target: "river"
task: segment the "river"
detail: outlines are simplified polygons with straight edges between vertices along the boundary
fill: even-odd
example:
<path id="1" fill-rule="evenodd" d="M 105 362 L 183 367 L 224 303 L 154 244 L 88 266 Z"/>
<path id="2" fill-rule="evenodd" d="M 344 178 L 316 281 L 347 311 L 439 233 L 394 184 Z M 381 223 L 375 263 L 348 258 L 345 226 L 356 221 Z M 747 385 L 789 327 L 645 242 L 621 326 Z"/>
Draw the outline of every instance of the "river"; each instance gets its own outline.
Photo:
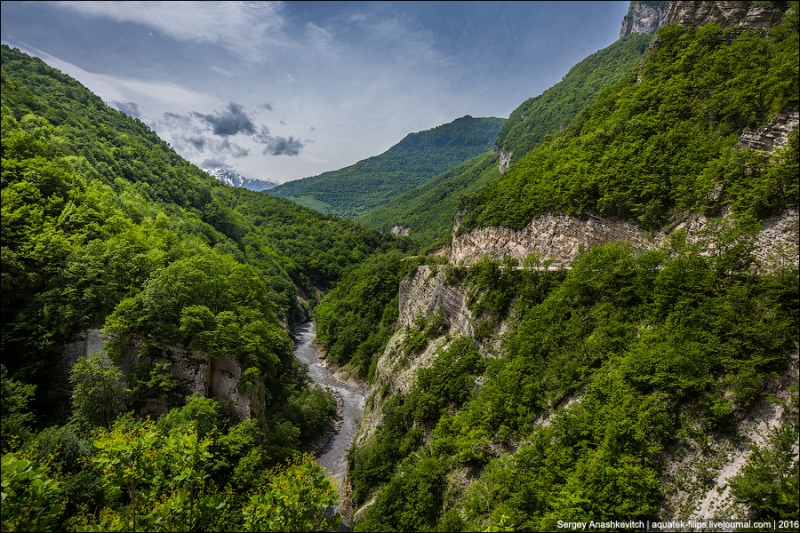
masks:
<path id="1" fill-rule="evenodd" d="M 330 440 L 317 457 L 318 464 L 327 469 L 330 474 L 342 481 L 345 475 L 347 465 L 345 456 L 356 434 L 357 424 L 363 413 L 365 402 L 366 386 L 343 382 L 337 379 L 321 358 L 318 348 L 313 344 L 316 334 L 315 325 L 310 321 L 295 327 L 295 335 L 296 343 L 294 355 L 302 363 L 307 365 L 309 378 L 314 382 L 331 387 L 339 393 L 343 402 L 342 424 L 339 430 Z"/>

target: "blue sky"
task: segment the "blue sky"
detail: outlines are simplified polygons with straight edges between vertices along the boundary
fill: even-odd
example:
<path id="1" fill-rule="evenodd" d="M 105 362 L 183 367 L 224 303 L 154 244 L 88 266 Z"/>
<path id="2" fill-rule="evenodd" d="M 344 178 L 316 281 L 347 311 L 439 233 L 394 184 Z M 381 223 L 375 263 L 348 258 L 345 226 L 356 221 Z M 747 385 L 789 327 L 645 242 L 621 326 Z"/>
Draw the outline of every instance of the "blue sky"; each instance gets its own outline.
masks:
<path id="1" fill-rule="evenodd" d="M 2 2 L 1 41 L 38 57 L 75 78 L 112 105 L 146 122 L 182 155 L 198 165 L 230 167 L 248 177 L 282 182 L 337 169 L 386 150 L 408 133 L 428 129 L 466 115 L 507 117 L 519 104 L 558 82 L 576 62 L 616 40 L 628 2 L 246 2 L 242 3 L 142 2 Z"/>

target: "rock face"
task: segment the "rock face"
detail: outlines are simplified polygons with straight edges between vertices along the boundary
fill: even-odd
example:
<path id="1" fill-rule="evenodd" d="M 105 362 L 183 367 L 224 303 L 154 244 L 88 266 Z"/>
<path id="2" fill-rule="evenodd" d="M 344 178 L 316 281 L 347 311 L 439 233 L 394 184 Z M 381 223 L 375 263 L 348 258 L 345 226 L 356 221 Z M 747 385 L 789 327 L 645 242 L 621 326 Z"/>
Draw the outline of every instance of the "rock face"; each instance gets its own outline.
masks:
<path id="1" fill-rule="evenodd" d="M 692 215 L 666 233 L 658 232 L 650 238 L 630 221 L 613 221 L 592 216 L 581 218 L 565 215 L 545 215 L 534 220 L 520 231 L 500 226 L 479 229 L 460 236 L 454 235 L 449 255 L 452 262 L 472 265 L 484 255 L 494 260 L 501 260 L 507 257 L 514 258 L 521 262 L 530 254 L 538 252 L 543 260 L 551 259 L 563 264 L 568 264 L 574 259 L 582 248 L 587 251 L 593 246 L 613 241 L 627 243 L 637 249 L 654 249 L 660 246 L 671 232 L 682 229 L 686 231 L 689 243 L 709 239 L 709 219 L 701 215 Z M 755 239 L 753 254 L 764 269 L 770 270 L 791 264 L 798 265 L 797 245 L 800 216 L 797 210 L 790 209 L 779 215 L 765 219 L 762 223 L 762 230 Z M 459 219 L 457 215 L 455 229 Z"/>
<path id="2" fill-rule="evenodd" d="M 398 323 L 400 327 L 411 326 L 416 318 L 430 316 L 441 313 L 450 325 L 450 331 L 457 331 L 462 335 L 472 335 L 471 314 L 466 306 L 464 295 L 454 288 L 445 284 L 445 270 L 433 270 L 430 266 L 422 265 L 414 273 L 401 280 L 399 290 L 399 314 Z"/>
<path id="3" fill-rule="evenodd" d="M 725 27 L 746 29 L 767 30 L 779 23 L 785 10 L 771 2 L 712 1 L 672 1 L 669 5 L 666 18 L 667 23 L 674 22 L 684 25 L 693 25 L 698 26 L 714 22 L 719 23 Z"/>
<path id="4" fill-rule="evenodd" d="M 499 164 L 498 169 L 501 174 L 506 170 L 507 170 L 511 162 L 512 152 L 507 152 L 502 149 L 498 146 L 494 144 L 492 152 L 496 155 L 499 155 Z"/>
<path id="5" fill-rule="evenodd" d="M 788 142 L 788 137 L 792 130 L 800 124 L 800 113 L 795 110 L 787 113 L 781 113 L 775 116 L 766 127 L 758 131 L 745 130 L 740 137 L 737 148 L 747 148 L 764 151 L 768 151 L 785 146 Z"/>
<path id="6" fill-rule="evenodd" d="M 409 230 L 410 228 L 399 225 L 394 225 L 391 229 L 392 234 L 399 236 L 408 236 L 409 234 Z"/>
<path id="7" fill-rule="evenodd" d="M 478 229 L 460 236 L 455 235 L 459 220 L 457 215 L 450 255 L 451 262 L 458 263 L 472 264 L 485 255 L 494 260 L 512 257 L 521 262 L 529 255 L 536 252 L 541 254 L 542 259 L 552 259 L 559 262 L 568 263 L 574 259 L 582 248 L 588 251 L 592 246 L 612 241 L 627 242 L 638 248 L 652 248 L 656 243 L 648 240 L 643 232 L 630 221 L 621 222 L 590 216 L 583 219 L 574 216 L 548 214 L 534 220 L 520 231 L 498 226 Z"/>
<path id="8" fill-rule="evenodd" d="M 93 354 L 102 350 L 110 338 L 109 336 L 102 333 L 100 329 L 88 328 L 76 337 L 74 341 L 65 345 L 62 350 L 61 366 L 64 371 L 68 373 L 80 357 L 88 357 Z"/>
<path id="9" fill-rule="evenodd" d="M 189 352 L 178 346 L 170 346 L 164 352 L 164 357 L 149 361 L 153 364 L 166 361 L 171 363 L 170 370 L 180 385 L 183 393 L 213 398 L 228 405 L 241 421 L 253 418 L 263 420 L 265 412 L 264 389 L 262 384 L 256 383 L 249 395 L 240 391 L 238 385 L 242 370 L 236 362 L 226 356 L 207 358 L 197 353 Z M 62 350 L 62 370 L 68 373 L 78 359 L 102 351 L 110 338 L 98 329 L 87 329 L 78 336 L 74 342 L 66 344 Z M 122 359 L 113 361 L 126 375 L 133 371 L 140 360 L 137 354 L 138 346 L 133 346 Z M 156 415 L 165 413 L 169 408 L 163 400 L 147 399 L 140 408 L 140 415 Z"/>
<path id="10" fill-rule="evenodd" d="M 628 13 L 623 19 L 619 37 L 621 39 L 633 33 L 641 33 L 654 34 L 661 25 L 665 22 L 667 15 L 667 6 L 662 2 L 631 1 Z"/>
<path id="11" fill-rule="evenodd" d="M 445 283 L 447 269 L 423 265 L 401 281 L 399 291 L 399 314 L 397 331 L 389 341 L 376 366 L 375 375 L 370 384 L 367 401 L 355 440 L 356 445 L 361 445 L 371 437 L 382 419 L 382 407 L 390 395 L 399 392 L 407 395 L 414 386 L 419 370 L 431 365 L 441 350 L 446 349 L 452 339 L 460 335 L 471 336 L 473 332 L 472 316 L 466 305 L 466 295 Z M 416 354 L 405 354 L 402 346 L 406 333 L 406 327 L 414 327 L 415 319 L 441 314 L 449 325 L 447 331 L 429 342 L 425 349 Z"/>

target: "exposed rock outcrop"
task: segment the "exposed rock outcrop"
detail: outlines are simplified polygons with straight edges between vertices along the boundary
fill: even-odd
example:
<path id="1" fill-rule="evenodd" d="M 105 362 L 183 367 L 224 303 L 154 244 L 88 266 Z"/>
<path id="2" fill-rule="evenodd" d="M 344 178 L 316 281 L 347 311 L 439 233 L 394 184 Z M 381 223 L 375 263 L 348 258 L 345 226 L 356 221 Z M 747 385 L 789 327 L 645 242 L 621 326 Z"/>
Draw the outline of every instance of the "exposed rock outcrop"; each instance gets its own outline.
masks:
<path id="1" fill-rule="evenodd" d="M 638 248 L 651 248 L 656 244 L 647 239 L 646 235 L 631 222 L 627 221 L 620 222 L 591 216 L 580 218 L 572 216 L 547 214 L 534 220 L 520 231 L 498 226 L 478 229 L 456 237 L 458 216 L 456 220 L 450 254 L 451 262 L 458 263 L 472 264 L 485 255 L 494 260 L 512 257 L 521 262 L 529 255 L 536 252 L 541 254 L 542 259 L 551 259 L 564 263 L 572 261 L 582 248 L 588 251 L 592 246 L 612 241 L 627 242 Z"/>
<path id="2" fill-rule="evenodd" d="M 619 37 L 621 39 L 633 33 L 641 33 L 654 34 L 661 25 L 665 22 L 667 15 L 667 7 L 664 2 L 631 1 L 628 13 L 623 19 Z"/>
<path id="3" fill-rule="evenodd" d="M 394 225 L 391 229 L 392 234 L 399 236 L 408 236 L 410 228 L 402 226 L 403 225 Z"/>
<path id="4" fill-rule="evenodd" d="M 381 421 L 383 404 L 394 393 L 408 394 L 414 386 L 419 370 L 431 365 L 439 352 L 447 347 L 452 339 L 459 335 L 469 336 L 473 333 L 472 316 L 466 305 L 466 296 L 457 289 L 446 284 L 446 269 L 424 265 L 400 282 L 398 331 L 389 341 L 383 353 L 377 361 L 375 373 L 368 391 L 368 398 L 355 440 L 356 445 L 361 445 L 370 438 Z M 414 327 L 415 319 L 441 314 L 448 322 L 448 329 L 437 338 L 431 340 L 420 353 L 408 354 L 404 352 L 403 345 L 408 326 Z"/>
<path id="5" fill-rule="evenodd" d="M 225 356 L 207 358 L 198 353 L 189 352 L 180 346 L 171 346 L 163 350 L 161 358 L 151 359 L 150 363 L 171 362 L 170 371 L 176 379 L 183 393 L 213 398 L 225 405 L 241 420 L 255 418 L 263 422 L 265 413 L 265 389 L 260 382 L 255 383 L 248 395 L 239 390 L 239 379 L 243 371 L 237 362 Z M 75 340 L 62 348 L 62 370 L 68 373 L 79 358 L 87 357 L 104 349 L 110 338 L 99 329 L 87 329 L 77 336 Z M 113 361 L 126 375 L 130 374 L 141 360 L 138 354 L 138 346 L 133 345 L 121 359 Z M 146 400 L 139 410 L 141 415 L 161 415 L 169 409 L 164 400 Z"/>
<path id="6" fill-rule="evenodd" d="M 92 328 L 88 328 L 75 337 L 74 341 L 63 346 L 62 351 L 61 364 L 62 370 L 68 373 L 79 358 L 86 357 L 103 350 L 110 337 L 102 333 L 101 329 Z"/>
<path id="7" fill-rule="evenodd" d="M 416 318 L 429 316 L 441 313 L 450 325 L 450 330 L 465 335 L 472 335 L 471 314 L 466 306 L 465 297 L 456 289 L 445 284 L 445 275 L 444 269 L 434 269 L 430 266 L 422 265 L 414 273 L 401 280 L 399 291 L 399 314 L 398 323 L 400 327 L 411 326 Z"/>
<path id="8" fill-rule="evenodd" d="M 543 260 L 551 259 L 563 264 L 568 264 L 577 256 L 581 249 L 588 251 L 592 246 L 613 241 L 627 243 L 637 249 L 654 249 L 660 246 L 673 231 L 684 229 L 690 243 L 708 239 L 709 219 L 702 215 L 692 215 L 666 232 L 657 232 L 651 237 L 639 229 L 630 221 L 616 221 L 590 216 L 582 218 L 565 215 L 545 215 L 536 219 L 520 230 L 497 226 L 483 228 L 458 236 L 456 232 L 460 217 L 457 215 L 450 252 L 450 260 L 455 263 L 473 264 L 484 255 L 496 261 L 511 257 L 521 261 L 530 254 L 538 252 Z M 769 270 L 790 264 L 798 265 L 797 246 L 800 218 L 797 210 L 791 209 L 779 215 L 767 218 L 762 223 L 762 229 L 755 240 L 753 254 L 761 262 L 761 267 Z"/>
<path id="9" fill-rule="evenodd" d="M 507 152 L 495 144 L 493 147 L 492 153 L 499 156 L 499 164 L 498 169 L 501 174 L 506 171 L 509 167 L 511 162 L 512 152 Z"/>
<path id="10" fill-rule="evenodd" d="M 743 132 L 737 144 L 737 148 L 749 148 L 755 150 L 768 151 L 785 146 L 788 142 L 789 135 L 800 123 L 800 113 L 796 110 L 785 113 L 780 113 L 773 118 L 765 127 L 758 131 L 746 130 Z"/>
<path id="11" fill-rule="evenodd" d="M 684 25 L 699 26 L 714 22 L 718 23 L 725 27 L 760 30 L 767 30 L 779 23 L 786 9 L 779 6 L 777 2 L 706 1 L 693 1 L 674 1 L 670 2 L 666 17 L 666 23 L 674 22 Z"/>

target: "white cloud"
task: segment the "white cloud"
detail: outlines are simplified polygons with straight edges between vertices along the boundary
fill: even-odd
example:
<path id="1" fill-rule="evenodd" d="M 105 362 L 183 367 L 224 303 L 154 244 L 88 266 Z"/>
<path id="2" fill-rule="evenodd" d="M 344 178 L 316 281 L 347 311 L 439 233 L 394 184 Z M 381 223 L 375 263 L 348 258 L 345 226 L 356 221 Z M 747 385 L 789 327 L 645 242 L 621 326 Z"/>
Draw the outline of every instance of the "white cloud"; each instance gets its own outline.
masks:
<path id="1" fill-rule="evenodd" d="M 280 14 L 281 2 L 147 2 L 65 1 L 54 3 L 59 7 L 72 10 L 87 16 L 112 19 L 116 21 L 140 24 L 150 27 L 176 40 L 216 44 L 252 60 L 261 60 L 265 45 L 284 45 L 289 44 L 281 30 L 285 22 Z"/>
<path id="2" fill-rule="evenodd" d="M 233 77 L 233 73 L 231 73 L 231 72 L 216 66 L 211 65 L 213 66 L 208 67 L 215 72 L 230 78 L 231 77 Z"/>
<path id="3" fill-rule="evenodd" d="M 378 46 L 382 46 L 391 53 L 395 62 L 400 64 L 413 65 L 420 63 L 427 63 L 442 67 L 448 66 L 451 62 L 435 48 L 433 36 L 428 32 L 415 27 L 401 18 L 396 17 L 380 18 L 364 14 L 351 16 L 349 21 L 363 29 L 366 37 Z"/>
<path id="4" fill-rule="evenodd" d="M 17 45 L 25 52 L 38 57 L 49 65 L 78 80 L 105 101 L 139 102 L 143 99 L 153 100 L 169 107 L 177 106 L 181 107 L 202 108 L 212 105 L 217 100 L 206 94 L 196 92 L 176 84 L 167 82 L 159 82 L 130 78 L 117 77 L 112 75 L 89 72 L 73 64 L 46 53 L 25 43 Z"/>
<path id="5" fill-rule="evenodd" d="M 331 32 L 310 22 L 306 26 L 307 34 L 311 48 L 319 53 L 330 53 L 334 42 L 334 37 Z"/>

